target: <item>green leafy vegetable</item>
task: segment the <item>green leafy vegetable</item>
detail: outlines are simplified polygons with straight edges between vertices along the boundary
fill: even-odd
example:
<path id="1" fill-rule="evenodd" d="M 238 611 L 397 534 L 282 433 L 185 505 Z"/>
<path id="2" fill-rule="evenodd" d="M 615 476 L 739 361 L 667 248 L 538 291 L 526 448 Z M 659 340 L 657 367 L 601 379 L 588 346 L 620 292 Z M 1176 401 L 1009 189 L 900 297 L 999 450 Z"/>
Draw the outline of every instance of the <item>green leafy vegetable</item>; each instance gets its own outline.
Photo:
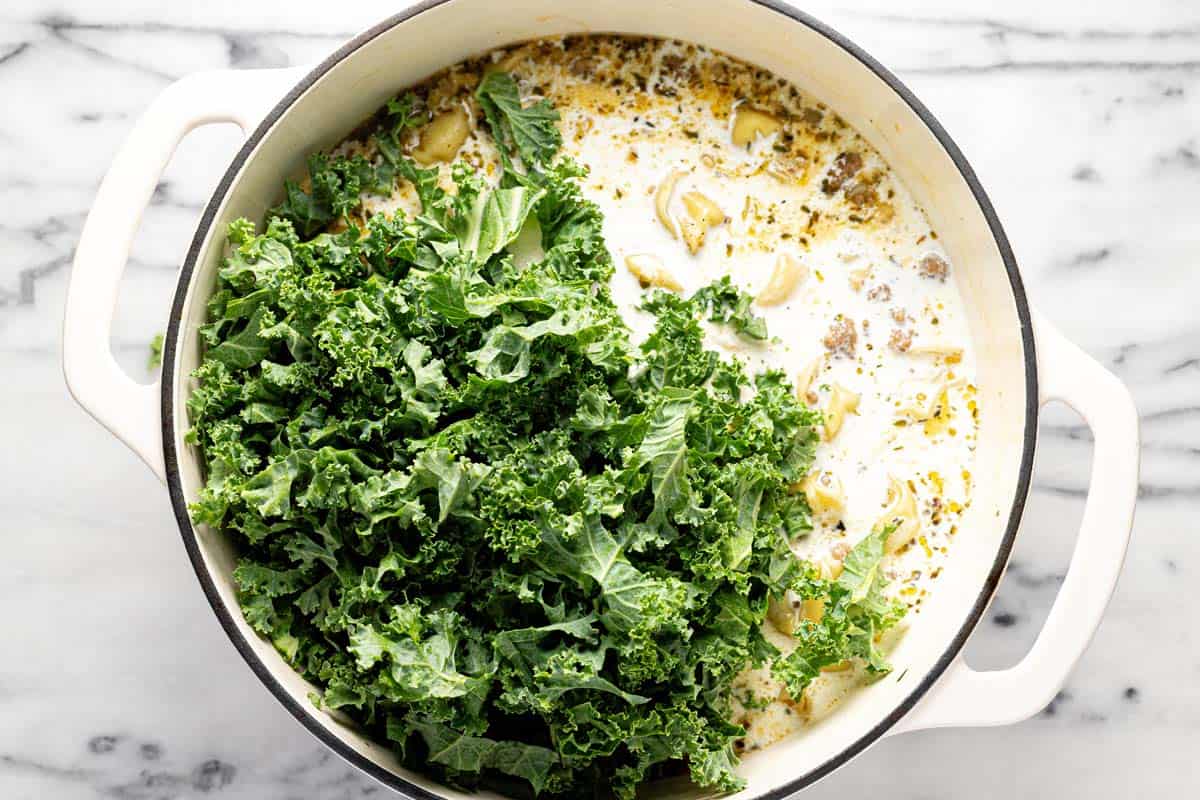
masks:
<path id="1" fill-rule="evenodd" d="M 774 675 L 784 682 L 792 696 L 798 697 L 823 668 L 854 658 L 861 659 L 871 674 L 884 675 L 891 669 L 876 646 L 876 634 L 893 626 L 903 616 L 903 606 L 884 597 L 882 593 L 884 582 L 879 572 L 886 540 L 893 528 L 885 527 L 869 534 L 845 558 L 843 571 L 837 580 L 823 585 L 815 578 L 816 587 L 806 587 L 808 595 L 826 597 L 824 614 L 819 622 L 801 621 L 796 649 L 772 664 Z"/>
<path id="2" fill-rule="evenodd" d="M 152 371 L 158 369 L 162 363 L 162 359 L 164 340 L 164 334 L 158 333 L 152 339 L 149 345 L 149 352 L 147 360 L 147 371 Z"/>
<path id="3" fill-rule="evenodd" d="M 239 548 L 236 580 L 245 617 L 299 672 L 322 689 L 319 703 L 348 714 L 411 764 L 461 787 L 491 786 L 512 793 L 584 796 L 606 786 L 627 800 L 641 781 L 685 767 L 697 783 L 722 791 L 739 788 L 733 744 L 743 731 L 729 722 L 732 680 L 744 669 L 780 656 L 761 633 L 769 598 L 789 590 L 829 598 L 827 621 L 800 630 L 796 652 L 776 662 L 776 671 L 797 691 L 824 665 L 853 656 L 882 671 L 873 636 L 896 620 L 896 610 L 880 595 L 881 540 L 869 539 L 853 552 L 839 581 L 824 583 L 790 553 L 789 541 L 809 530 L 808 508 L 793 487 L 812 465 L 816 420 L 780 372 L 751 376 L 704 347 L 701 321 L 708 317 L 758 339 L 767 335 L 745 297 L 725 280 L 687 299 L 659 291 L 644 302 L 658 326 L 637 348 L 607 289 L 612 269 L 598 209 L 579 192 L 580 167 L 554 157 L 561 143 L 548 104 L 522 105 L 512 76 L 494 72 L 477 93 L 507 165 L 498 187 L 460 163 L 452 169 L 453 193 L 403 155 L 404 132 L 426 117 L 411 94 L 390 103 L 373 138 L 375 155 L 310 159 L 310 186 L 290 185 L 262 233 L 244 219 L 230 225 L 230 246 L 201 334 L 207 350 L 189 400 L 190 440 L 203 452 L 208 480 L 192 510 L 194 521 L 221 529 Z M 419 214 L 363 217 L 359 195 L 411 182 L 422 202 Z M 509 251 L 521 231 L 536 224 L 543 256 L 518 268 Z"/>
<path id="4" fill-rule="evenodd" d="M 751 339 L 762 340 L 767 338 L 766 322 L 760 317 L 755 316 L 750 308 L 754 298 L 747 293 L 736 288 L 727 275 L 721 279 L 699 290 L 693 299 L 707 307 L 713 321 L 729 324 L 737 332 Z"/>
<path id="5" fill-rule="evenodd" d="M 476 94 L 494 137 L 501 148 L 510 154 L 514 151 L 519 155 L 526 168 L 544 168 L 554 159 L 561 145 L 561 135 L 556 126 L 559 116 L 547 100 L 542 100 L 523 107 L 516 82 L 509 73 L 497 71 L 486 75 L 481 82 Z"/>

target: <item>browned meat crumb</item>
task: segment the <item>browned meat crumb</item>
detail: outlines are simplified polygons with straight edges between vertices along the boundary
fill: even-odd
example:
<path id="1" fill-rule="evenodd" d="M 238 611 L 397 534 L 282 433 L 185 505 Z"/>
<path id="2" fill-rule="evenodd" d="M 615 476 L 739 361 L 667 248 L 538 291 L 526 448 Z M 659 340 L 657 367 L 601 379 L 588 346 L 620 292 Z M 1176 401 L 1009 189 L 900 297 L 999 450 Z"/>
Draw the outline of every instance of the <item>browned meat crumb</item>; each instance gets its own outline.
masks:
<path id="1" fill-rule="evenodd" d="M 867 296 L 868 300 L 875 302 L 885 302 L 891 299 L 892 292 L 889 286 L 885 284 L 881 284 L 874 287 L 868 291 Z"/>
<path id="2" fill-rule="evenodd" d="M 878 200 L 878 196 L 874 188 L 865 182 L 855 182 L 846 188 L 845 195 L 847 201 L 857 208 L 873 205 Z"/>
<path id="3" fill-rule="evenodd" d="M 853 321 L 840 315 L 831 325 L 828 332 L 823 340 L 824 345 L 831 354 L 853 357 L 855 353 L 857 338 L 857 333 Z"/>
<path id="4" fill-rule="evenodd" d="M 889 339 L 889 346 L 897 352 L 903 353 L 908 351 L 912 344 L 913 335 L 911 331 L 898 328 L 893 330 Z"/>
<path id="5" fill-rule="evenodd" d="M 907 314 L 904 308 L 900 307 L 893 307 L 890 312 L 890 315 L 895 322 L 902 325 L 907 321 Z"/>
<path id="6" fill-rule="evenodd" d="M 597 65 L 595 59 L 585 57 L 576 59 L 571 63 L 569 68 L 572 74 L 579 78 L 590 78 L 594 75 Z"/>
<path id="7" fill-rule="evenodd" d="M 827 174 L 822 181 L 821 190 L 826 194 L 832 194 L 840 189 L 846 181 L 862 169 L 863 161 L 861 154 L 854 152 L 843 152 L 837 156 Z"/>
<path id="8" fill-rule="evenodd" d="M 918 263 L 918 272 L 923 277 L 933 279 L 940 281 L 945 281 L 949 271 L 949 264 L 943 257 L 935 253 L 929 253 L 922 257 Z"/>

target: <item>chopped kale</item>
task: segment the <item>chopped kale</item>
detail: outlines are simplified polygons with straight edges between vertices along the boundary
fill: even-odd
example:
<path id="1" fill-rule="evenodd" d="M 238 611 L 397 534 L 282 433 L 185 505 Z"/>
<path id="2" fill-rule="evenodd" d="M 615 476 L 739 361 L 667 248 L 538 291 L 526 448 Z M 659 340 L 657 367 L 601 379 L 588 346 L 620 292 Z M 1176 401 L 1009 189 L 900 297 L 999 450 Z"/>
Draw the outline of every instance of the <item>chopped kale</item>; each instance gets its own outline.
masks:
<path id="1" fill-rule="evenodd" d="M 708 316 L 756 339 L 767 335 L 745 297 L 724 280 L 686 299 L 661 291 L 645 301 L 658 327 L 637 347 L 606 286 L 614 268 L 601 233 L 601 211 L 580 194 L 578 166 L 555 158 L 560 141 L 549 104 L 521 105 L 512 76 L 494 72 L 477 95 L 510 171 L 519 157 L 522 174 L 493 188 L 462 164 L 455 168 L 452 194 L 403 155 L 400 134 L 418 118 L 411 96 L 390 103 L 374 158 L 313 156 L 308 187 L 291 183 L 262 233 L 246 220 L 235 221 L 202 336 L 207 348 L 189 401 L 190 440 L 203 454 L 208 478 L 191 515 L 231 537 L 240 552 L 234 575 L 246 620 L 320 691 L 319 704 L 345 713 L 414 766 L 462 788 L 487 786 L 511 793 L 587 797 L 606 786 L 628 800 L 642 781 L 684 766 L 698 784 L 725 792 L 739 788 L 733 744 L 743 731 L 729 722 L 732 680 L 747 666 L 768 663 L 796 693 L 824 666 L 854 657 L 876 671 L 887 669 L 873 642 L 899 613 L 879 592 L 882 538 L 871 537 L 852 552 L 838 581 L 826 581 L 792 555 L 788 542 L 810 530 L 809 509 L 794 488 L 812 466 L 818 415 L 799 403 L 783 373 L 753 375 L 705 348 L 700 320 Z M 761 633 L 769 598 L 790 590 L 827 601 L 828 614 L 799 628 L 797 650 L 783 658 Z M 422 202 L 420 214 L 373 215 L 361 225 L 360 193 L 389 190 L 393 179 L 412 182 Z M 536 220 L 543 257 L 518 269 L 507 249 Z"/>

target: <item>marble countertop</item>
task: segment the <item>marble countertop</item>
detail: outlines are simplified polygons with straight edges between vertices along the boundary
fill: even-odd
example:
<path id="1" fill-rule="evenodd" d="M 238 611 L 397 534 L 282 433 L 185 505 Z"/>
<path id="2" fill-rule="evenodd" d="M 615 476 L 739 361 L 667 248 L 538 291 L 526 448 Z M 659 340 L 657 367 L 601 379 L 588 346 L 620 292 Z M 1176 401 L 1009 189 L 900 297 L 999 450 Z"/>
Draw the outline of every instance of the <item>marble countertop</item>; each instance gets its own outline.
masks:
<path id="1" fill-rule="evenodd" d="M 135 117 L 168 82 L 198 69 L 311 63 L 402 3 L 370 0 L 319 13 L 320 4 L 278 0 L 163 4 L 154 0 L 9 0 L 0 11 L 0 364 L 0 609 L 0 798 L 230 798 L 328 800 L 391 793 L 344 765 L 292 720 L 246 668 L 225 637 L 199 590 L 175 528 L 165 491 L 133 455 L 76 407 L 65 390 L 58 359 L 62 303 L 73 248 L 99 180 Z M 894 69 L 934 111 L 971 159 L 1006 225 L 1032 299 L 1067 334 L 1131 385 L 1142 415 L 1145 446 L 1136 532 L 1122 581 L 1096 640 L 1058 698 L 1035 719 L 1005 728 L 924 732 L 886 740 L 804 795 L 813 799 L 879 796 L 899 799 L 1188 796 L 1196 791 L 1195 743 L 1200 735 L 1200 637 L 1187 609 L 1200 556 L 1195 517 L 1200 507 L 1200 347 L 1197 190 L 1200 185 L 1200 6 L 1185 0 L 1073 3 L 1015 0 L 1002 4 L 957 0 L 848 0 L 804 5 Z M 1034 484 L 1010 573 L 967 651 L 978 668 L 1012 665 L 1031 643 L 1061 582 L 1086 494 L 1090 435 L 1070 413 L 1052 408 L 1044 415 Z M 177 269 L 201 208 L 241 138 L 235 128 L 202 128 L 183 142 L 145 216 L 121 292 L 112 347 L 131 374 L 147 376 L 147 343 L 162 328 Z"/>

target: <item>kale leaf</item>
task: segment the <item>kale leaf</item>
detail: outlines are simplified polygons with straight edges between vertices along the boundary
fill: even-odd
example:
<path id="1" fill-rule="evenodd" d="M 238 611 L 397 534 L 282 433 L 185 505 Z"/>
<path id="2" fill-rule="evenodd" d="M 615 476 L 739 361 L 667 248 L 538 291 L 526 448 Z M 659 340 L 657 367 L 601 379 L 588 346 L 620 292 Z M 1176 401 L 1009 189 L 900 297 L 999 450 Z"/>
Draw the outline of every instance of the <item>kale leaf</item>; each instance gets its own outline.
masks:
<path id="1" fill-rule="evenodd" d="M 557 154 L 562 142 L 561 135 L 556 126 L 559 116 L 556 110 L 544 99 L 523 107 L 515 79 L 507 72 L 497 71 L 484 76 L 475 95 L 483 110 L 495 140 L 507 156 L 519 155 L 526 169 L 545 168 Z"/>
<path id="2" fill-rule="evenodd" d="M 707 308 L 713 321 L 728 324 L 738 333 L 751 339 L 762 340 L 767 338 L 767 330 L 765 320 L 753 314 L 750 307 L 754 300 L 753 296 L 736 288 L 728 276 L 723 276 L 720 280 L 698 290 L 693 299 Z"/>
<path id="3" fill-rule="evenodd" d="M 523 106 L 511 75 L 492 72 L 477 90 L 492 135 L 505 153 L 505 178 L 494 187 L 468 166 L 454 166 L 452 193 L 403 154 L 404 133 L 427 117 L 411 94 L 391 102 L 372 138 L 374 156 L 313 156 L 308 186 L 291 183 L 261 233 L 245 219 L 235 222 L 201 336 L 206 348 L 189 401 L 190 440 L 203 454 L 207 480 L 191 510 L 195 521 L 221 530 L 239 550 L 234 576 L 245 619 L 321 692 L 316 702 L 347 714 L 412 765 L 459 787 L 583 797 L 604 786 L 628 800 L 642 781 L 683 768 L 698 784 L 724 791 L 738 789 L 734 744 L 743 730 L 730 722 L 731 682 L 745 667 L 769 662 L 796 693 L 824 666 L 852 657 L 881 672 L 874 636 L 895 622 L 899 611 L 880 594 L 882 539 L 873 536 L 854 549 L 838 582 L 823 581 L 793 556 L 788 543 L 809 530 L 809 509 L 795 488 L 813 462 L 818 415 L 799 402 L 781 372 L 751 376 L 705 347 L 701 319 L 710 318 L 757 339 L 767 330 L 727 279 L 686 298 L 659 291 L 644 302 L 658 324 L 637 347 L 607 288 L 613 269 L 598 210 L 580 191 L 581 168 L 558 155 L 557 114 L 544 102 Z M 783 658 L 762 634 L 768 600 L 789 590 L 825 598 L 830 610 L 822 624 L 800 629 L 796 651 Z M 364 215 L 360 194 L 391 191 L 394 181 L 411 182 L 422 204 L 417 215 Z M 540 232 L 541 258 L 517 267 L 510 249 L 524 230 Z"/>

